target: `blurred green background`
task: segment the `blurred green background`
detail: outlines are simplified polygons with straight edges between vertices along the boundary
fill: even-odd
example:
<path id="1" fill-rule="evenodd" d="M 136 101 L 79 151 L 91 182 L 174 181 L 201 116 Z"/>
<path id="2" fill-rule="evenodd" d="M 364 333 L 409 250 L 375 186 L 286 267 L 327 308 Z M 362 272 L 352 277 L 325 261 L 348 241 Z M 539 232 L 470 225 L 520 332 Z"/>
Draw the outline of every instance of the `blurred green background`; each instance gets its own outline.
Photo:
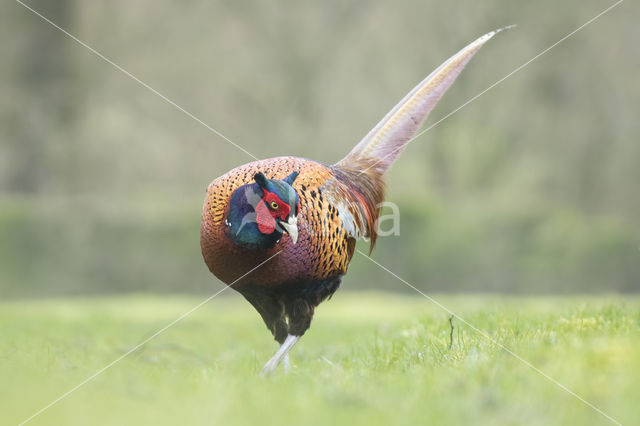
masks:
<path id="1" fill-rule="evenodd" d="M 640 105 L 638 4 L 626 1 L 416 140 L 388 175 L 388 199 L 401 206 L 400 236 L 380 238 L 374 257 L 425 291 L 534 293 L 631 292 L 640 290 L 640 143 Z M 337 161 L 414 85 L 457 50 L 488 30 L 516 23 L 518 27 L 495 38 L 475 57 L 426 123 L 433 123 L 612 4 L 604 1 L 400 1 L 251 2 L 247 1 L 129 2 L 31 1 L 29 5 L 260 158 L 291 154 L 330 163 Z M 208 293 L 220 285 L 202 263 L 199 246 L 200 213 L 205 188 L 212 179 L 252 159 L 15 2 L 0 4 L 0 194 L 0 295 L 5 298 L 142 291 Z M 344 287 L 412 291 L 356 254 Z"/>

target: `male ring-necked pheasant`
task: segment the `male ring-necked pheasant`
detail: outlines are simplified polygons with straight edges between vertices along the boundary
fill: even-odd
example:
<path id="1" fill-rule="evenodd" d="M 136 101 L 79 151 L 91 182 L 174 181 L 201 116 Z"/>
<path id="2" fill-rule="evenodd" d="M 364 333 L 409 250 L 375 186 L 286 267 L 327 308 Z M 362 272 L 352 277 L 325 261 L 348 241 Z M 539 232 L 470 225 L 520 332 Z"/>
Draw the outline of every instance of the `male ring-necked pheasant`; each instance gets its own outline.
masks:
<path id="1" fill-rule="evenodd" d="M 498 30 L 480 37 L 443 63 L 408 94 L 338 163 L 329 165 L 298 157 L 281 157 L 252 162 L 236 168 L 216 179 L 209 185 L 204 204 L 201 231 L 201 248 L 205 262 L 214 275 L 243 295 L 258 311 L 280 347 L 262 370 L 263 374 L 272 372 L 283 359 L 288 367 L 288 352 L 310 326 L 315 307 L 337 290 L 352 258 L 357 238 L 369 239 L 372 249 L 376 241 L 376 223 L 385 188 L 383 175 L 414 135 L 429 113 L 471 58 Z"/>

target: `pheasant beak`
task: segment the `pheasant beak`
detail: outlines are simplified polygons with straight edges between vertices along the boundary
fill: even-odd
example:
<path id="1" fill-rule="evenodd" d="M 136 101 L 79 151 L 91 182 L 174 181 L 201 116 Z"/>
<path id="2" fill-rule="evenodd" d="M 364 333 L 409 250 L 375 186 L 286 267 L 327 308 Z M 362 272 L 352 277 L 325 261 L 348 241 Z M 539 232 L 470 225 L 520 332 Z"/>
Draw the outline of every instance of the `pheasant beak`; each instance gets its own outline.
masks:
<path id="1" fill-rule="evenodd" d="M 297 218 L 296 216 L 289 217 L 287 222 L 283 221 L 279 223 L 283 230 L 288 233 L 293 243 L 296 244 L 298 239 L 298 235 Z"/>

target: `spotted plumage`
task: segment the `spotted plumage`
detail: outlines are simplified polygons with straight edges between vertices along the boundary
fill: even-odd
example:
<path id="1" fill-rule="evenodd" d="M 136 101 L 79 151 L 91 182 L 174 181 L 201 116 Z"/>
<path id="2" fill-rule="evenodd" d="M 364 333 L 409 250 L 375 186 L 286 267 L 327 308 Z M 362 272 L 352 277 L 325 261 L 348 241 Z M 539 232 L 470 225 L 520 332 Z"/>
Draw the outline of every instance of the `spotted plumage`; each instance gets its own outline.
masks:
<path id="1" fill-rule="evenodd" d="M 249 283 L 259 283 L 265 287 L 303 280 L 320 280 L 345 273 L 355 246 L 355 237 L 348 230 L 357 230 L 362 225 L 352 222 L 343 222 L 338 209 L 330 200 L 344 195 L 338 191 L 349 192 L 348 183 L 339 182 L 334 171 L 329 167 L 313 161 L 294 157 L 280 157 L 250 163 L 239 167 L 213 181 L 208 188 L 204 208 L 202 226 L 202 249 L 205 261 L 213 273 L 224 282 L 232 282 L 268 258 L 279 252 L 274 259 L 234 283 L 234 289 L 241 291 L 242 287 Z M 234 192 L 241 186 L 252 183 L 255 173 L 263 172 L 268 179 L 282 179 L 293 171 L 300 173 L 292 185 L 300 200 L 298 219 L 299 238 L 296 244 L 283 236 L 275 246 L 262 250 L 247 250 L 230 242 L 230 229 L 224 222 L 229 213 L 229 200 Z M 343 218 L 351 213 L 344 211 Z"/>
<path id="2" fill-rule="evenodd" d="M 406 146 L 440 98 L 480 47 L 497 32 L 491 32 L 474 41 L 444 63 L 410 92 L 352 150 L 347 156 L 334 165 L 325 165 L 315 161 L 296 157 L 280 157 L 252 162 L 236 168 L 214 180 L 208 187 L 203 209 L 201 232 L 201 247 L 205 262 L 213 274 L 242 294 L 257 310 L 281 347 L 265 366 L 262 372 L 271 372 L 287 355 L 291 348 L 309 327 L 315 307 L 337 290 L 353 256 L 357 239 L 369 239 L 372 249 L 376 242 L 379 207 L 384 198 L 383 175 Z"/>

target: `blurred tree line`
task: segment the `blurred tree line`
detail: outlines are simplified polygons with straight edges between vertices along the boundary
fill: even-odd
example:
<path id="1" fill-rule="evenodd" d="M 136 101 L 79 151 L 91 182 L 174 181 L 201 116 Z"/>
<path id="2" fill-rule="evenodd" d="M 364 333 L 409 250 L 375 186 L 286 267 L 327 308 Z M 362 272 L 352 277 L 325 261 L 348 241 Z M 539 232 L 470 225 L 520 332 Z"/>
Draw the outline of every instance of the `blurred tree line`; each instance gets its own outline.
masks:
<path id="1" fill-rule="evenodd" d="M 576 292 L 636 291 L 640 289 L 640 175 L 639 112 L 640 106 L 638 6 L 627 1 L 415 140 L 388 175 L 389 199 L 401 207 L 401 235 L 380 239 L 374 256 L 399 275 L 427 291 Z M 258 2 L 250 1 L 128 2 L 32 1 L 27 4 L 260 158 L 293 154 L 332 164 L 347 152 L 410 88 L 455 51 L 486 31 L 516 22 L 519 28 L 500 35 L 478 54 L 432 114 L 428 126 L 609 6 L 603 1 L 452 1 Z M 204 266 L 199 253 L 199 222 L 204 189 L 212 179 L 250 158 L 20 5 L 10 2 L 1 5 L 0 122 L 0 295 L 12 297 L 135 291 L 208 292 L 217 285 Z M 345 287 L 411 291 L 356 254 Z"/>

